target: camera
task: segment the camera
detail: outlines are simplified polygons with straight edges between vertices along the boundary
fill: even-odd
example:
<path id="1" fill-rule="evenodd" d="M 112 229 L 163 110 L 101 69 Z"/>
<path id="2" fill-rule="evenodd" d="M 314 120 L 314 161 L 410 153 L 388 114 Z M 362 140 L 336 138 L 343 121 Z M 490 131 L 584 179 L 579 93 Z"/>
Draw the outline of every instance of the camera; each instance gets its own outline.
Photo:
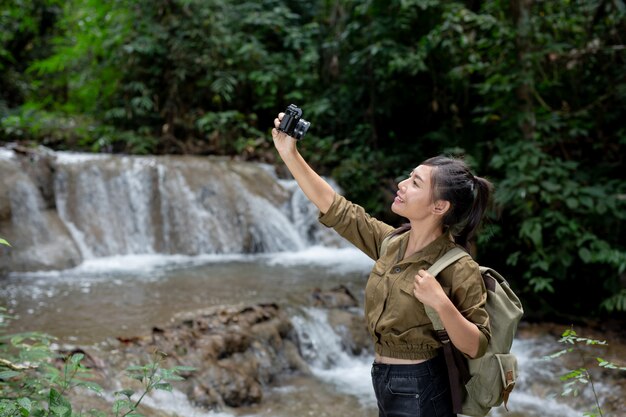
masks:
<path id="1" fill-rule="evenodd" d="M 285 111 L 284 115 L 278 128 L 278 130 L 283 132 L 297 140 L 300 140 L 306 133 L 310 126 L 311 123 L 301 118 L 302 114 L 302 110 L 293 104 L 290 104 Z"/>

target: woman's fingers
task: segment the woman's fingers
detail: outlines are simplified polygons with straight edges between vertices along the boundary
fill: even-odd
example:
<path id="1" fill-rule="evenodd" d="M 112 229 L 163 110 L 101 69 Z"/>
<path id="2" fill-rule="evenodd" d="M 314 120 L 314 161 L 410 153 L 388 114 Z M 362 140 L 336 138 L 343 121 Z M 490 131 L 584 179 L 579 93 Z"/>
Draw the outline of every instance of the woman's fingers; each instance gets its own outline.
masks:
<path id="1" fill-rule="evenodd" d="M 280 124 L 280 123 L 284 116 L 284 113 L 282 112 L 281 111 L 278 115 L 278 117 L 274 119 L 274 124 L 277 129 Z"/>

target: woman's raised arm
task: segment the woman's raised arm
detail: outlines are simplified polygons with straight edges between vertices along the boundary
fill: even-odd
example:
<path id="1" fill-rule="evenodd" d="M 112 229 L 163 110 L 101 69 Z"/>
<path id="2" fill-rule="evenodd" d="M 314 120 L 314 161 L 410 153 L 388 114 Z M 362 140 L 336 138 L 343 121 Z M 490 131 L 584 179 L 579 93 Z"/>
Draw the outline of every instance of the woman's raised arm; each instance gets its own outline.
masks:
<path id="1" fill-rule="evenodd" d="M 277 129 L 284 114 L 282 111 L 274 121 L 275 128 L 271 130 L 275 147 L 296 181 L 309 200 L 315 204 L 321 213 L 326 213 L 330 207 L 333 201 L 335 193 L 334 189 L 318 174 L 312 169 L 300 154 L 297 149 L 297 140 L 280 131 Z"/>

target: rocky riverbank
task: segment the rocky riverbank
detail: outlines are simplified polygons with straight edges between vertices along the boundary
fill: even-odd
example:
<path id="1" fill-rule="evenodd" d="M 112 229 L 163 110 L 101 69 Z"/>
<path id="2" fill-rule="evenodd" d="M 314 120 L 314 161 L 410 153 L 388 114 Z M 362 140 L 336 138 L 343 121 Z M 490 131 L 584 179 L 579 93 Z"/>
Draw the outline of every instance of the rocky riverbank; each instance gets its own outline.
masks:
<path id="1" fill-rule="evenodd" d="M 168 326 L 154 327 L 150 333 L 132 338 L 121 338 L 110 340 L 96 348 L 73 347 L 64 353 L 80 352 L 86 355 L 84 363 L 93 372 L 94 380 L 108 392 L 113 392 L 124 387 L 139 390 L 138 383 L 127 376 L 125 369 L 131 366 L 142 365 L 154 360 L 155 351 L 163 357 L 162 367 L 167 369 L 177 366 L 194 367 L 194 371 L 183 373 L 185 380 L 175 383 L 176 389 L 184 393 L 192 404 L 203 409 L 213 410 L 251 406 L 262 402 L 265 391 L 285 377 L 310 376 L 311 372 L 300 351 L 300 341 L 286 312 L 276 304 L 254 304 L 256 305 L 222 306 L 176 315 Z M 345 348 L 357 354 L 368 349 L 367 332 L 356 300 L 344 286 L 327 291 L 314 291 L 310 297 L 311 305 L 327 308 L 329 319 L 338 334 L 343 334 Z M 87 397 L 74 399 L 84 407 L 110 408 L 110 404 L 94 398 Z M 158 410 L 151 410 L 147 415 L 156 416 Z"/>

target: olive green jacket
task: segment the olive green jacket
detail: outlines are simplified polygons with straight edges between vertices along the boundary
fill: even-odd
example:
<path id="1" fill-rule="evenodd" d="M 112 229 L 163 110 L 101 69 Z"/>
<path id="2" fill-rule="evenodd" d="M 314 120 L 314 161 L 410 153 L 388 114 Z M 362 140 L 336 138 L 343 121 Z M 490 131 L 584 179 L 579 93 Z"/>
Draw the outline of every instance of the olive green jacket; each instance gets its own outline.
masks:
<path id="1" fill-rule="evenodd" d="M 418 252 L 402 260 L 409 237 L 408 232 L 392 237 L 382 258 L 380 252 L 382 241 L 393 232 L 394 228 L 368 215 L 363 208 L 350 202 L 337 193 L 329 210 L 318 217 L 321 223 L 335 230 L 376 262 L 368 279 L 365 291 L 365 314 L 369 332 L 373 340 L 376 354 L 401 359 L 428 359 L 436 356 L 441 344 L 436 337 L 432 324 L 425 311 L 424 306 L 413 294 L 415 276 L 420 269 L 426 270 L 439 258 L 456 245 L 445 233 Z M 464 317 L 476 324 L 480 331 L 480 337 L 478 357 L 484 354 L 490 337 L 489 318 L 485 309 L 486 291 L 477 263 L 468 257 L 464 257 L 442 271 L 437 277 L 444 291 Z"/>

